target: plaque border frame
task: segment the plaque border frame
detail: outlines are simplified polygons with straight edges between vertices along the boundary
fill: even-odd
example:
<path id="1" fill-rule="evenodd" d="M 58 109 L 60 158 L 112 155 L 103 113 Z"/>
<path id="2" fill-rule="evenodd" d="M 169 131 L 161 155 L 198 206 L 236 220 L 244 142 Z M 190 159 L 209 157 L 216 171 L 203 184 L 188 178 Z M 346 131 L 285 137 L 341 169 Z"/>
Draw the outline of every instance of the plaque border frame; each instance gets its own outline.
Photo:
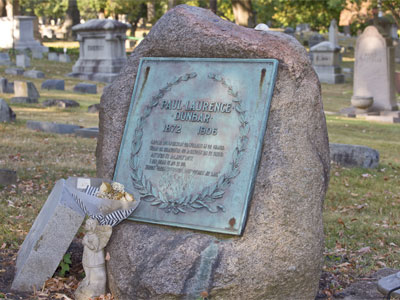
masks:
<path id="1" fill-rule="evenodd" d="M 256 143 L 255 159 L 253 162 L 251 167 L 253 180 L 249 180 L 249 184 L 247 187 L 248 191 L 244 204 L 243 212 L 239 221 L 239 226 L 238 230 L 230 230 L 227 228 L 222 228 L 208 227 L 203 225 L 199 226 L 193 225 L 188 225 L 168 221 L 152 220 L 136 217 L 129 216 L 127 220 L 140 222 L 181 228 L 209 232 L 226 234 L 240 236 L 243 234 L 247 221 L 251 200 L 254 192 L 255 180 L 257 176 L 259 163 L 261 158 L 261 154 L 263 142 L 266 132 L 271 104 L 275 87 L 278 70 L 279 61 L 277 59 L 267 58 L 258 58 L 254 59 L 242 58 L 203 58 L 181 57 L 141 57 L 136 75 L 135 81 L 127 116 L 125 122 L 124 130 L 121 141 L 118 153 L 117 162 L 114 170 L 113 181 L 115 181 L 117 171 L 120 165 L 120 161 L 119 158 L 123 148 L 127 130 L 126 122 L 130 119 L 134 103 L 134 99 L 138 90 L 139 74 L 141 74 L 142 66 L 145 61 L 183 61 L 206 62 L 232 62 L 271 63 L 272 65 L 270 86 L 269 84 L 266 98 L 267 102 L 266 113 L 262 119 L 262 127 Z"/>

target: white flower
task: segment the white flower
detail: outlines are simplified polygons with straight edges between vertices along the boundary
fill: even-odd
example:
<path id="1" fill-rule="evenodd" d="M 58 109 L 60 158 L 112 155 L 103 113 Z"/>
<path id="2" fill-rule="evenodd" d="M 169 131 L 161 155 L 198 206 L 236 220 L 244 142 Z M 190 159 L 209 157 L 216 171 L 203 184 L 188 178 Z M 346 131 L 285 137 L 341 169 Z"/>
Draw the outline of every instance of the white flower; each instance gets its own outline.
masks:
<path id="1" fill-rule="evenodd" d="M 124 192 L 124 185 L 121 184 L 117 182 L 113 182 L 111 185 L 114 191 L 117 192 L 122 192 L 120 193 Z"/>

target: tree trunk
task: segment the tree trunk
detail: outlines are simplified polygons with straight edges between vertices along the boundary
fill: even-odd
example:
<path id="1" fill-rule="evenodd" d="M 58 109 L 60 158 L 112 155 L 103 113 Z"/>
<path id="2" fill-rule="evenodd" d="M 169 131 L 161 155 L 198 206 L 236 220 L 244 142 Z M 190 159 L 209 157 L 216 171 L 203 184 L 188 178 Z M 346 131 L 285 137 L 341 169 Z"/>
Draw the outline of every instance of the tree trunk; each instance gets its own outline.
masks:
<path id="1" fill-rule="evenodd" d="M 168 0 L 168 10 L 172 9 L 174 7 L 178 4 L 177 2 L 179 1 L 175 0 Z"/>
<path id="2" fill-rule="evenodd" d="M 68 8 L 66 12 L 65 20 L 62 27 L 62 32 L 66 33 L 65 34 L 65 38 L 70 39 L 73 37 L 71 28 L 75 25 L 80 23 L 80 14 L 77 5 L 77 0 L 68 0 Z"/>
<path id="3" fill-rule="evenodd" d="M 152 0 L 147 2 L 147 21 L 151 23 L 153 23 L 154 20 L 156 15 L 155 6 L 155 0 Z"/>
<path id="4" fill-rule="evenodd" d="M 242 26 L 250 27 L 254 27 L 255 25 L 255 15 L 252 9 L 252 5 L 251 0 L 232 0 L 232 7 L 235 18 L 235 23 Z"/>
<path id="5" fill-rule="evenodd" d="M 6 1 L 4 0 L 0 0 L 0 17 L 5 17 L 7 16 L 6 5 Z"/>
<path id="6" fill-rule="evenodd" d="M 2 2 L 5 3 L 6 16 L 10 18 L 12 18 L 15 16 L 20 15 L 20 9 L 19 0 L 7 0 Z"/>
<path id="7" fill-rule="evenodd" d="M 217 14 L 217 0 L 210 0 L 209 3 L 210 10 L 215 14 Z"/>

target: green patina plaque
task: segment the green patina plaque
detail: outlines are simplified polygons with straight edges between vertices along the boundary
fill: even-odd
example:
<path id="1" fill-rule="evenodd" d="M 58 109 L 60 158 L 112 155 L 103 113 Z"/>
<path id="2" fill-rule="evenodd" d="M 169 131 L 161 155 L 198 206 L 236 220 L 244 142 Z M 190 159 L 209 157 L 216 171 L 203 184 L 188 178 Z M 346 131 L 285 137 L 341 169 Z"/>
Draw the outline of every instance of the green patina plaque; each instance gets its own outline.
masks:
<path id="1" fill-rule="evenodd" d="M 123 184 L 141 203 L 129 219 L 138 221 L 239 235 L 243 232 L 246 220 L 248 206 L 251 199 L 258 167 L 278 65 L 278 60 L 271 59 L 171 58 L 141 58 L 114 177 L 114 180 Z"/>

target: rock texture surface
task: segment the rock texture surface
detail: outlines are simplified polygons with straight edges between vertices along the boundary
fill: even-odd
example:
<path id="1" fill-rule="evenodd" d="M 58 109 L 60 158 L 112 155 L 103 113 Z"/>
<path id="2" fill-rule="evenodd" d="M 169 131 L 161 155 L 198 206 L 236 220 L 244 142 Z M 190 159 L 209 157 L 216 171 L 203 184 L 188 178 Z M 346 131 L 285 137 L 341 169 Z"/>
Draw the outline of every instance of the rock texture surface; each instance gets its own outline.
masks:
<path id="1" fill-rule="evenodd" d="M 304 49 L 294 38 L 282 33 L 257 31 L 235 25 L 219 18 L 207 10 L 183 5 L 175 8 L 163 16 L 129 58 L 128 62 L 115 81 L 103 91 L 100 108 L 100 129 L 97 148 L 97 169 L 99 177 L 112 178 L 117 158 L 140 57 L 219 57 L 242 58 L 275 58 L 279 60 L 279 69 L 253 197 L 250 205 L 247 224 L 243 236 L 236 237 L 140 223 L 124 222 L 116 227 L 108 247 L 111 258 L 107 265 L 110 289 L 117 299 L 196 299 L 202 291 L 207 291 L 213 299 L 314 299 L 317 292 L 322 261 L 323 241 L 322 211 L 323 201 L 328 184 L 329 164 L 329 149 L 326 126 L 321 99 L 319 82 Z"/>

